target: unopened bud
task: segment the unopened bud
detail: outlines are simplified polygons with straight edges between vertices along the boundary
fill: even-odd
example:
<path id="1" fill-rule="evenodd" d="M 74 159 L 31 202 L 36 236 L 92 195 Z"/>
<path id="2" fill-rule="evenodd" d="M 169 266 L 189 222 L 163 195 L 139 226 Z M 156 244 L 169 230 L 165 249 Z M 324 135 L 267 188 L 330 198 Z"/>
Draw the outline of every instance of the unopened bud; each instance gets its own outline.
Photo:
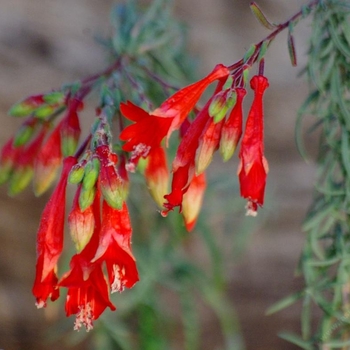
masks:
<path id="1" fill-rule="evenodd" d="M 32 166 L 23 166 L 16 168 L 15 168 L 11 176 L 8 193 L 11 197 L 12 196 L 16 195 L 22 191 L 27 187 L 31 180 L 33 176 L 34 171 Z"/>
<path id="2" fill-rule="evenodd" d="M 19 147 L 17 146 L 21 146 L 27 143 L 30 139 L 33 134 L 34 130 L 34 127 L 31 125 L 23 124 L 16 133 L 16 134 L 14 138 L 14 146 Z"/>
<path id="3" fill-rule="evenodd" d="M 79 163 L 74 166 L 73 166 L 71 170 L 68 178 L 68 182 L 72 184 L 76 184 L 80 183 L 83 179 L 84 175 L 84 166 L 81 164 Z"/>
<path id="4" fill-rule="evenodd" d="M 9 113 L 9 115 L 17 117 L 21 117 L 26 116 L 34 112 L 39 107 L 43 104 L 44 104 L 43 95 L 42 94 L 38 95 L 31 96 L 22 101 L 19 102 L 12 106 L 8 113 Z"/>
<path id="5" fill-rule="evenodd" d="M 87 163 L 84 170 L 83 187 L 85 189 L 90 189 L 95 186 L 97 180 L 99 175 L 100 169 L 100 163 L 98 159 L 94 157 L 89 161 Z"/>
<path id="6" fill-rule="evenodd" d="M 91 189 L 86 189 L 82 188 L 79 197 L 79 205 L 82 212 L 83 212 L 93 203 L 96 193 L 96 187 L 92 187 Z"/>
<path id="7" fill-rule="evenodd" d="M 82 105 L 81 101 L 74 100 L 69 107 L 67 114 L 62 123 L 61 133 L 62 141 L 62 152 L 65 158 L 66 157 L 73 154 L 76 150 L 80 135 L 81 132 L 79 119 L 77 111 Z"/>
<path id="8" fill-rule="evenodd" d="M 48 93 L 43 96 L 43 100 L 48 104 L 52 105 L 54 104 L 58 104 L 60 105 L 64 103 L 65 99 L 65 95 L 63 92 L 59 91 L 55 91 Z"/>
<path id="9" fill-rule="evenodd" d="M 71 236 L 74 243 L 78 252 L 84 249 L 84 248 L 89 241 L 93 233 L 95 225 L 95 221 L 92 206 L 88 206 L 83 212 L 79 205 L 79 201 L 81 190 L 81 186 L 76 193 L 72 209 L 69 215 L 68 220 L 69 227 Z"/>
<path id="10" fill-rule="evenodd" d="M 36 118 L 44 119 L 50 116 L 57 110 L 58 106 L 59 105 L 49 105 L 45 104 L 36 109 L 34 113 Z"/>
<path id="11" fill-rule="evenodd" d="M 214 118 L 214 123 L 217 123 L 221 121 L 226 115 L 228 110 L 235 104 L 236 100 L 236 95 L 234 91 L 235 90 L 230 89 L 219 92 L 219 93 L 215 95 L 215 96 L 209 107 L 209 115 Z"/>

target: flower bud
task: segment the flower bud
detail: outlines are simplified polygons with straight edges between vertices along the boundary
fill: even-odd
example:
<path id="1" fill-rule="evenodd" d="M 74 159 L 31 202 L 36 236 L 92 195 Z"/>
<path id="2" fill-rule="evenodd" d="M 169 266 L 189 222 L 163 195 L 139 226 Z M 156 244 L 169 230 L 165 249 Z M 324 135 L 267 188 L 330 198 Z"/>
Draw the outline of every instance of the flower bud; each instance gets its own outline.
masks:
<path id="1" fill-rule="evenodd" d="M 30 139 L 34 132 L 34 125 L 31 125 L 27 123 L 24 123 L 18 130 L 15 135 L 14 140 L 14 146 L 19 147 L 17 146 L 21 146 L 27 143 Z"/>
<path id="2" fill-rule="evenodd" d="M 124 182 L 118 173 L 116 167 L 116 163 L 118 159 L 117 155 L 111 152 L 109 146 L 105 145 L 101 145 L 96 148 L 96 154 L 99 159 L 101 163 L 100 175 L 99 178 L 100 182 L 101 190 L 103 197 L 109 205 L 113 208 L 117 209 L 121 209 L 123 203 L 126 198 L 128 193 L 128 189 Z"/>
<path id="3" fill-rule="evenodd" d="M 32 178 L 34 172 L 33 168 L 34 164 L 34 161 L 38 154 L 47 131 L 47 127 L 44 126 L 40 133 L 36 137 L 28 146 L 22 149 L 18 156 L 14 165 L 13 172 L 11 176 L 9 188 L 9 195 L 15 195 L 22 191 L 29 183 Z"/>
<path id="4" fill-rule="evenodd" d="M 145 177 L 148 188 L 153 198 L 159 207 L 162 208 L 164 201 L 164 197 L 168 192 L 168 188 L 169 176 L 166 158 L 166 155 L 162 147 L 159 147 L 152 150 L 147 158 L 148 162 L 145 171 Z"/>
<path id="5" fill-rule="evenodd" d="M 69 215 L 68 220 L 69 227 L 71 236 L 74 243 L 78 252 L 80 252 L 86 245 L 89 241 L 93 233 L 95 225 L 95 220 L 92 205 L 88 206 L 83 212 L 79 204 L 80 193 L 81 191 L 81 186 L 79 186 L 74 199 L 73 206 Z"/>
<path id="6" fill-rule="evenodd" d="M 44 99 L 42 94 L 38 95 L 34 95 L 27 98 L 22 101 L 19 102 L 12 106 L 8 113 L 9 113 L 9 115 L 17 117 L 21 117 L 26 116 L 34 112 L 39 107 L 45 103 Z"/>
<path id="7" fill-rule="evenodd" d="M 235 150 L 240 138 L 242 134 L 242 124 L 243 114 L 242 107 L 243 99 L 246 94 L 246 90 L 243 88 L 236 88 L 237 99 L 236 103 L 231 112 L 229 116 L 222 127 L 220 143 L 220 152 L 222 157 L 225 162 L 231 158 Z"/>
<path id="8" fill-rule="evenodd" d="M 222 91 L 215 95 L 209 107 L 209 115 L 214 118 L 214 123 L 218 123 L 219 122 L 225 117 L 228 110 L 235 104 L 236 100 L 236 96 L 235 92 L 231 89 L 227 89 L 227 90 Z"/>
<path id="9" fill-rule="evenodd" d="M 185 223 L 186 228 L 188 232 L 192 231 L 195 225 L 202 205 L 206 183 L 205 174 L 203 173 L 193 178 L 187 191 L 183 196 L 182 207 L 182 213 Z"/>
<path id="10" fill-rule="evenodd" d="M 209 119 L 206 126 L 203 131 L 203 133 L 199 141 L 199 145 L 196 151 L 195 159 L 196 173 L 198 175 L 200 174 L 208 167 L 212 160 L 214 153 L 218 147 L 219 144 L 221 131 L 224 120 L 222 120 L 217 124 L 213 119 Z"/>
<path id="11" fill-rule="evenodd" d="M 79 118 L 77 112 L 81 105 L 81 102 L 77 100 L 73 100 L 70 105 L 66 116 L 63 122 L 61 130 L 62 145 L 62 152 L 65 158 L 66 157 L 73 154 L 76 150 L 80 135 L 81 132 Z"/>
<path id="12" fill-rule="evenodd" d="M 84 166 L 81 164 L 79 163 L 72 167 L 72 168 L 70 172 L 68 180 L 70 184 L 76 184 L 80 183 L 83 179 L 84 175 Z"/>
<path id="13" fill-rule="evenodd" d="M 96 193 L 96 187 L 93 187 L 89 189 L 85 189 L 82 187 L 79 197 L 79 205 L 82 212 L 84 212 L 87 208 L 91 206 L 94 200 Z"/>
<path id="14" fill-rule="evenodd" d="M 51 185 L 55 178 L 62 161 L 61 145 L 60 128 L 59 124 L 53 131 L 48 138 L 44 144 L 41 148 L 35 160 L 34 165 L 34 173 L 33 186 L 35 195 L 38 196 L 45 192 Z"/>
<path id="15" fill-rule="evenodd" d="M 14 147 L 14 140 L 12 137 L 3 147 L 1 152 L 0 161 L 0 184 L 2 184 L 6 182 L 9 178 L 20 153 L 23 149 L 23 146 L 19 147 Z"/>
<path id="16" fill-rule="evenodd" d="M 44 119 L 50 116 L 56 111 L 59 106 L 57 104 L 53 105 L 51 105 L 43 104 L 43 105 L 36 109 L 34 112 L 35 117 L 39 118 L 40 119 Z"/>
<path id="17" fill-rule="evenodd" d="M 99 175 L 100 169 L 100 163 L 98 159 L 94 157 L 89 161 L 87 163 L 84 169 L 83 186 L 83 188 L 88 190 L 95 186 L 96 183 Z"/>
<path id="18" fill-rule="evenodd" d="M 48 104 L 52 105 L 54 104 L 58 104 L 60 105 L 64 103 L 65 101 L 65 94 L 61 91 L 53 91 L 49 93 L 48 93 L 43 96 L 43 100 Z"/>
<path id="19" fill-rule="evenodd" d="M 15 169 L 11 177 L 9 185 L 8 193 L 10 196 L 14 196 L 22 191 L 27 187 L 33 176 L 33 168 L 30 164 L 26 166 L 21 166 Z"/>

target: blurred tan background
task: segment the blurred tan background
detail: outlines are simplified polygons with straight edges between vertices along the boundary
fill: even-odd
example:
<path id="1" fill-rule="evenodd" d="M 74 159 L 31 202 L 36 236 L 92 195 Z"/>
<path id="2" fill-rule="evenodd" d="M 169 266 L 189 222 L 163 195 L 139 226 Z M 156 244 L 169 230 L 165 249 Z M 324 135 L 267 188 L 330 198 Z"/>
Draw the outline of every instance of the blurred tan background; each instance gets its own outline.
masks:
<path id="1" fill-rule="evenodd" d="M 304 214 L 311 200 L 314 166 L 304 162 L 297 151 L 294 142 L 294 126 L 296 113 L 308 88 L 304 79 L 296 77 L 305 62 L 309 29 L 307 23 L 303 23 L 295 30 L 295 35 L 299 64 L 297 68 L 291 67 L 286 46 L 286 33 L 281 34 L 272 45 L 266 58 L 266 74 L 270 81 L 270 87 L 266 94 L 266 156 L 269 160 L 270 170 L 268 181 L 266 207 L 261 211 L 264 219 L 251 237 L 247 251 L 233 268 L 229 291 L 231 299 L 237 310 L 248 350 L 292 349 L 296 348 L 279 339 L 276 334 L 283 329 L 298 331 L 300 304 L 270 317 L 264 315 L 267 307 L 289 293 L 298 290 L 302 284 L 300 280 L 294 279 L 294 272 L 303 242 L 303 235 L 300 229 Z M 94 41 L 94 35 L 105 35 L 109 33 L 109 13 L 113 0 L 0 0 L 0 143 L 4 144 L 19 124 L 19 120 L 7 117 L 6 112 L 13 103 L 27 95 L 43 92 L 105 68 L 104 53 Z M 8 198 L 6 188 L 2 187 L 0 191 L 0 348 L 6 350 L 34 349 L 38 350 L 52 348 L 45 345 L 43 332 L 50 317 L 50 311 L 36 310 L 31 292 L 35 263 L 35 238 L 41 211 L 48 196 L 37 200 L 29 190 L 15 198 Z M 241 58 L 251 43 L 258 41 L 269 33 L 250 15 L 249 0 L 176 0 L 177 14 L 188 23 L 191 49 L 199 59 L 199 71 L 203 76 L 218 62 L 229 64 Z M 258 2 L 272 21 L 283 21 L 298 10 L 305 1 L 297 0 L 262 0 Z M 217 322 L 209 313 L 205 321 L 206 328 L 205 337 L 208 350 L 217 348 L 222 340 L 216 336 Z M 233 162 L 224 166 L 227 176 L 235 176 L 237 163 Z"/>

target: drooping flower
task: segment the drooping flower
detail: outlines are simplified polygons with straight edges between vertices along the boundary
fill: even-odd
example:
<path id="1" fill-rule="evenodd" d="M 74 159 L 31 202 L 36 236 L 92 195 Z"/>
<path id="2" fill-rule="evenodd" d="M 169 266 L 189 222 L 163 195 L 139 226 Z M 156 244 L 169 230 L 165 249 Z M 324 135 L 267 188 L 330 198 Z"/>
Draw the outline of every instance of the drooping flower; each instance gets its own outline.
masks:
<path id="1" fill-rule="evenodd" d="M 264 194 L 268 169 L 268 164 L 264 155 L 263 132 L 263 96 L 264 92 L 269 85 L 266 77 L 259 75 L 251 78 L 251 87 L 254 91 L 254 99 L 250 110 L 248 116 L 239 154 L 240 162 L 238 172 L 241 196 L 248 200 L 247 207 L 247 215 L 255 216 L 257 213 L 258 206 L 262 206 L 264 202 Z"/>
<path id="2" fill-rule="evenodd" d="M 126 141 L 122 148 L 126 151 L 132 152 L 129 163 L 129 167 L 132 172 L 140 157 L 147 157 L 151 149 L 155 147 L 159 147 L 162 140 L 166 135 L 168 140 L 172 132 L 180 127 L 190 112 L 195 106 L 207 86 L 216 80 L 225 78 L 229 75 L 229 71 L 224 65 L 217 65 L 211 73 L 203 79 L 180 90 L 163 102 L 160 107 L 151 112 L 150 114 L 129 102 L 120 106 L 123 115 L 135 123 L 125 128 L 120 135 L 120 139 Z"/>
<path id="3" fill-rule="evenodd" d="M 101 262 L 93 262 L 91 261 L 95 255 L 99 242 L 99 235 L 101 227 L 100 206 L 100 196 L 98 191 L 92 204 L 89 208 L 94 218 L 94 231 L 90 239 L 81 252 L 73 256 L 70 263 L 70 270 L 61 279 L 58 283 L 60 287 L 67 287 L 68 289 L 65 307 L 67 317 L 68 316 L 75 314 L 76 318 L 74 329 L 79 330 L 83 325 L 89 332 L 93 327 L 93 321 L 97 319 L 108 306 L 113 311 L 116 309 L 109 299 L 109 292 L 107 282 L 103 272 Z M 84 231 L 85 227 L 79 227 Z"/>
<path id="4" fill-rule="evenodd" d="M 105 262 L 106 264 L 110 285 L 112 293 L 117 291 L 122 292 L 125 287 L 130 288 L 139 280 L 135 259 L 131 251 L 131 238 L 132 230 L 128 210 L 125 202 L 120 210 L 110 207 L 105 200 L 103 202 L 102 217 L 102 226 L 100 232 L 98 247 L 95 256 L 92 260 L 92 262 Z"/>
<path id="5" fill-rule="evenodd" d="M 187 192 L 183 195 L 182 206 L 182 214 L 184 218 L 186 228 L 188 232 L 192 231 L 195 226 L 202 205 L 206 184 L 205 174 L 201 173 L 200 175 L 194 176 L 188 188 Z"/>
<path id="6" fill-rule="evenodd" d="M 195 174 L 196 162 L 204 160 L 200 165 L 205 163 L 208 164 L 208 158 L 203 157 L 209 155 L 209 150 L 206 154 L 206 146 L 213 151 L 213 150 L 217 148 L 219 133 L 215 132 L 216 129 L 220 130 L 222 123 L 217 123 L 219 127 L 213 126 L 214 134 L 210 131 L 209 135 L 206 135 L 206 127 L 211 125 L 212 119 L 209 114 L 209 107 L 212 101 L 212 97 L 197 115 L 193 122 L 182 132 L 183 136 L 180 143 L 174 161 L 173 159 L 172 168 L 173 175 L 170 193 L 164 196 L 167 202 L 162 205 L 167 208 L 160 213 L 165 216 L 178 205 L 181 213 L 182 209 L 182 204 L 183 196 L 187 191 L 190 184 Z M 224 83 L 224 79 L 219 79 L 214 95 L 221 90 Z M 206 143 L 202 155 L 199 146 L 202 142 Z M 196 160 L 196 154 L 197 150 L 199 154 L 198 158 Z M 215 135 L 212 139 L 210 135 Z M 205 142 L 204 140 L 203 139 L 208 136 Z"/>
<path id="7" fill-rule="evenodd" d="M 75 157 L 69 157 L 64 160 L 62 172 L 60 180 L 57 186 L 43 211 L 37 237 L 37 252 L 36 275 L 32 292 L 36 298 L 36 304 L 38 308 L 45 307 L 48 297 L 53 301 L 58 298 L 59 294 L 56 275 L 57 263 L 62 251 L 63 245 L 64 221 L 67 178 L 72 167 L 76 162 Z"/>
<path id="8" fill-rule="evenodd" d="M 220 146 L 220 152 L 224 161 L 229 160 L 233 155 L 242 134 L 243 108 L 242 109 L 243 99 L 246 94 L 246 90 L 243 88 L 235 88 L 236 92 L 237 98 L 236 102 L 224 124 L 221 131 Z"/>

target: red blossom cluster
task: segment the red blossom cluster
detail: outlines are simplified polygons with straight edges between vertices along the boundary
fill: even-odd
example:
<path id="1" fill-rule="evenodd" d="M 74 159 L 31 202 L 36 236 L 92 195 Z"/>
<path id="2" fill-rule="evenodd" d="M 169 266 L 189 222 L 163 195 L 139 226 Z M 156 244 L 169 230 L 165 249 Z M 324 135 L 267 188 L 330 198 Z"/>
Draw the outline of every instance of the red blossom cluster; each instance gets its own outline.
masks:
<path id="1" fill-rule="evenodd" d="M 139 280 L 135 257 L 131 251 L 131 237 L 132 231 L 126 202 L 129 184 L 128 173 L 138 170 L 140 159 L 144 158 L 143 174 L 151 194 L 165 216 L 176 207 L 182 212 L 187 230 L 193 230 L 200 210 L 206 185 L 205 170 L 211 162 L 214 152 L 219 149 L 225 162 L 232 156 L 242 135 L 243 123 L 243 100 L 246 93 L 242 64 L 230 68 L 220 64 L 206 77 L 178 91 L 150 113 L 128 101 L 118 106 L 103 104 L 97 109 L 97 117 L 90 133 L 77 150 L 80 135 L 79 112 L 83 107 L 83 100 L 90 90 L 90 85 L 82 86 L 76 94 L 58 91 L 30 97 L 14 106 L 10 112 L 14 116 L 28 116 L 19 131 L 3 148 L 0 160 L 0 182 L 9 181 L 11 194 L 19 193 L 34 177 L 34 189 L 36 194 L 41 194 L 51 185 L 62 162 L 63 166 L 60 179 L 43 212 L 37 238 L 37 256 L 36 273 L 33 291 L 38 308 L 45 307 L 48 299 L 55 300 L 59 297 L 60 288 L 67 288 L 66 315 L 76 315 L 75 330 L 84 325 L 88 331 L 93 327 L 93 323 L 107 307 L 115 311 L 115 307 L 110 300 L 110 293 L 132 287 Z M 263 205 L 266 177 L 268 169 L 263 148 L 263 94 L 268 85 L 267 79 L 262 75 L 252 77 L 251 86 L 254 91 L 254 99 L 247 118 L 239 153 L 240 163 L 238 171 L 242 197 L 247 199 L 247 215 L 256 215 L 258 207 Z M 71 238 L 75 245 L 76 253 L 71 259 L 69 272 L 58 274 L 58 263 L 63 249 L 66 202 L 66 190 L 68 183 L 78 186 L 67 218 Z M 119 110 L 131 123 L 121 129 L 119 137 L 124 142 L 119 152 L 114 148 L 111 130 L 111 116 L 118 116 L 113 111 Z M 171 189 L 169 194 L 169 173 L 165 148 L 174 130 L 179 130 L 180 140 L 171 170 L 172 176 Z M 203 108 L 199 109 L 197 105 L 206 88 L 215 81 L 218 86 Z M 64 110 L 63 119 L 56 121 L 58 115 Z"/>
<path id="2" fill-rule="evenodd" d="M 158 204 L 164 207 L 161 213 L 165 216 L 176 207 L 183 213 L 186 227 L 189 231 L 194 227 L 199 211 L 206 184 L 204 172 L 210 163 L 215 151 L 219 149 L 225 162 L 233 155 L 242 134 L 243 114 L 242 104 L 246 91 L 242 85 L 242 75 L 239 80 L 225 65 L 217 65 L 211 73 L 203 79 L 180 90 L 163 102 L 160 107 L 149 113 L 140 108 L 129 101 L 121 104 L 120 109 L 123 115 L 134 123 L 125 128 L 120 135 L 120 139 L 126 141 L 123 146 L 123 150 L 131 153 L 127 166 L 127 170 L 134 171 L 138 162 L 141 157 L 150 160 L 145 175 L 152 193 Z M 241 196 L 247 199 L 247 215 L 256 216 L 258 206 L 262 206 L 264 201 L 264 193 L 268 168 L 267 162 L 264 156 L 263 135 L 263 94 L 268 85 L 268 79 L 262 75 L 252 77 L 251 87 L 254 91 L 254 99 L 248 115 L 239 153 L 240 163 L 238 171 L 241 191 Z M 175 129 L 180 129 L 181 140 L 172 164 L 172 172 L 171 193 L 166 193 L 168 177 L 167 164 L 162 147 L 162 141 L 165 137 L 167 141 Z M 214 92 L 205 105 L 195 116 L 191 121 L 190 112 L 196 110 L 196 106 L 205 89 L 214 81 L 218 82 Z"/>

